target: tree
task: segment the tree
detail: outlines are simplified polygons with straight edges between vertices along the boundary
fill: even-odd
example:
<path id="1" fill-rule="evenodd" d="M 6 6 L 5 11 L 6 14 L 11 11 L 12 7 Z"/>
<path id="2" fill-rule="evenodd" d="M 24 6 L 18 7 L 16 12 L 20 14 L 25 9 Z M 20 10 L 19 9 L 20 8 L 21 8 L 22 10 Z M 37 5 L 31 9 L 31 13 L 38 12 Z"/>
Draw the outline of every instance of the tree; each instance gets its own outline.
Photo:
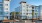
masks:
<path id="1" fill-rule="evenodd" d="M 20 14 L 20 12 L 11 12 L 10 14 L 10 16 L 11 14 L 10 19 L 13 20 L 15 19 L 17 14 Z M 17 18 L 18 18 L 18 17 L 17 16 Z"/>
<path id="2" fill-rule="evenodd" d="M 11 12 L 10 15 L 10 20 L 14 20 L 15 14 L 17 12 Z"/>

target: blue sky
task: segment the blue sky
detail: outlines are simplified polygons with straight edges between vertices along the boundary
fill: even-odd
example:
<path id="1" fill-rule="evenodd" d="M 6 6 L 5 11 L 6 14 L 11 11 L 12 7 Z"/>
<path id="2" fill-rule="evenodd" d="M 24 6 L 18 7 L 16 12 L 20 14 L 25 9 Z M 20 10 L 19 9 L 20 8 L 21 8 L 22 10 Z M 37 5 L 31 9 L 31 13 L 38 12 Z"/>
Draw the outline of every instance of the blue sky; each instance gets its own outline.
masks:
<path id="1" fill-rule="evenodd" d="M 18 3 L 22 1 L 23 0 L 11 0 L 10 7 L 10 12 L 14 11 L 16 7 L 17 8 L 20 4 Z M 28 4 L 37 5 L 42 5 L 42 0 L 25 0 Z M 2 0 L 0 0 L 0 1 L 1 1 Z"/>

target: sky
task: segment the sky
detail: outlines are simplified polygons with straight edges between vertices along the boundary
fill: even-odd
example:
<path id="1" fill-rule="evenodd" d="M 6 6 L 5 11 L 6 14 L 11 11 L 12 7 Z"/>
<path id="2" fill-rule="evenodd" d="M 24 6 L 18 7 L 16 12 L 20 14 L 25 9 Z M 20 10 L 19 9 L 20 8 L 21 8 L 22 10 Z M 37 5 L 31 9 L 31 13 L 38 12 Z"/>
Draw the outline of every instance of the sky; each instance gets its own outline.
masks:
<path id="1" fill-rule="evenodd" d="M 10 12 L 11 12 L 15 11 L 15 7 L 16 8 L 21 5 L 19 4 L 22 0 L 11 0 L 10 5 Z M 42 5 L 42 0 L 24 0 L 25 1 L 29 4 L 34 5 L 38 5 L 36 6 L 41 5 Z M 2 0 L 0 0 L 0 1 L 1 1 Z"/>

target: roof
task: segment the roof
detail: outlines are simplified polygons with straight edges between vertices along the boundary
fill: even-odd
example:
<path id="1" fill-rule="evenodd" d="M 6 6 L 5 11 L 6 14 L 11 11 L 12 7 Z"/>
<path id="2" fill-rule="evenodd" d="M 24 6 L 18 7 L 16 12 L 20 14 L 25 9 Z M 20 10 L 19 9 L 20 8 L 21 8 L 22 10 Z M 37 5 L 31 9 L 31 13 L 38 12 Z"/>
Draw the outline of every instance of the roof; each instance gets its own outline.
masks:
<path id="1" fill-rule="evenodd" d="M 20 3 L 27 3 L 25 1 L 21 1 Z"/>
<path id="2" fill-rule="evenodd" d="M 15 20 L 3 20 L 3 22 L 15 22 Z"/>

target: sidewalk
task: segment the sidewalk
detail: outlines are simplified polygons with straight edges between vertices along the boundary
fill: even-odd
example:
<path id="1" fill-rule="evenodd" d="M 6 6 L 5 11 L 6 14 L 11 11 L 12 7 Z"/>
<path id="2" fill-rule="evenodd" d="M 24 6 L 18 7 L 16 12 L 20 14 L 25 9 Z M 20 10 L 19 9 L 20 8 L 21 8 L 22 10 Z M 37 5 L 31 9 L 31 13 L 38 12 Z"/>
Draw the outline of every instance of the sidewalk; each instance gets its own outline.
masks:
<path id="1" fill-rule="evenodd" d="M 32 21 L 30 20 L 25 20 L 25 23 L 32 23 Z"/>

